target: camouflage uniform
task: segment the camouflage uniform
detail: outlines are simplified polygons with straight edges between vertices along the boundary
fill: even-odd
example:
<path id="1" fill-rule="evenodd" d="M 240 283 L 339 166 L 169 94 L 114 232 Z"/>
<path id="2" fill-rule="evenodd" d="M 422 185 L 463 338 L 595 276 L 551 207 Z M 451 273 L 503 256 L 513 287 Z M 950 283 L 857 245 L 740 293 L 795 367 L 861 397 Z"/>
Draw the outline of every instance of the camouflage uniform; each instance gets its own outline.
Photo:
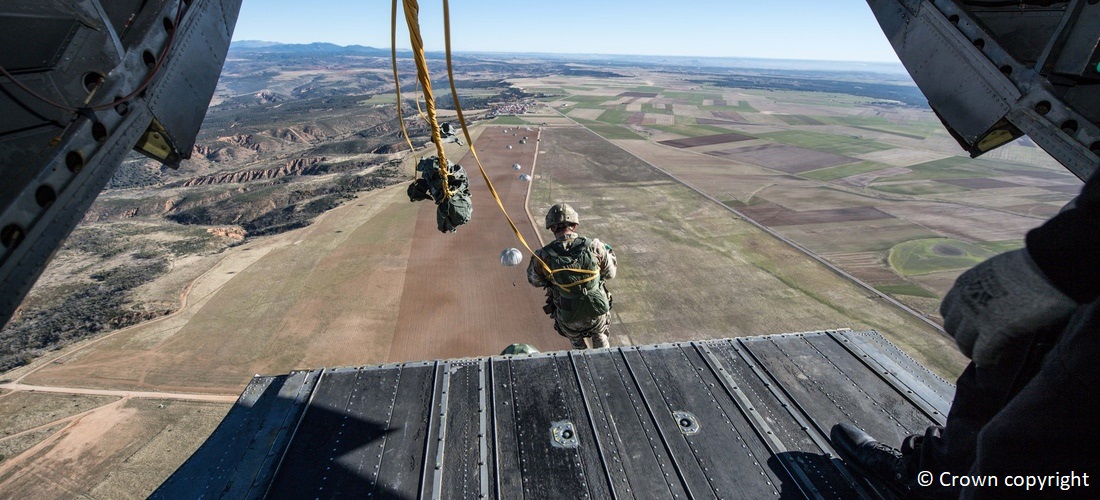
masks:
<path id="1" fill-rule="evenodd" d="M 529 282 L 534 286 L 547 288 L 554 310 L 551 315 L 555 322 L 555 331 L 570 340 L 574 348 L 581 349 L 587 348 L 584 339 L 590 337 L 594 348 L 609 347 L 608 336 L 610 321 L 610 313 L 579 323 L 568 323 L 560 320 L 558 316 L 561 298 L 560 291 L 552 284 L 549 276 L 541 264 L 532 258 L 527 271 Z M 588 241 L 588 246 L 594 254 L 600 270 L 600 286 L 604 287 L 603 282 L 614 278 L 616 274 L 616 257 L 610 247 L 595 238 Z M 567 249 L 578 235 L 572 232 L 562 235 L 559 239 Z M 547 246 L 534 252 L 542 259 L 548 260 Z"/>

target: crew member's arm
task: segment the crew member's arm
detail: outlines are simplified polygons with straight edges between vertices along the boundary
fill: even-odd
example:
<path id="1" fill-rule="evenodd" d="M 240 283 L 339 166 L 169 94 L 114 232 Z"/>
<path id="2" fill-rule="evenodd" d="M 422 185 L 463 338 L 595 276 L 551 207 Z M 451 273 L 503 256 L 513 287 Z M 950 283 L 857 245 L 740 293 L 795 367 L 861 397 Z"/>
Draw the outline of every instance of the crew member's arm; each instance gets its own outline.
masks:
<path id="1" fill-rule="evenodd" d="M 1026 239 L 1026 248 L 1004 253 L 991 258 L 961 275 L 944 299 L 941 309 L 945 330 L 955 338 L 961 350 L 980 367 L 997 363 L 1006 347 L 1018 342 L 1028 342 L 1036 333 L 1064 322 L 1080 304 L 1092 302 L 1100 295 L 1100 210 L 1100 182 L 1094 177 L 1084 188 L 1074 207 L 1064 211 L 1040 227 L 1029 232 Z"/>
<path id="2" fill-rule="evenodd" d="M 1026 239 L 1028 253 L 1038 267 L 1059 291 L 1081 304 L 1092 302 L 1100 296 L 1100 179 L 1095 174 L 1084 187 L 1079 197 L 1075 200 L 1076 206 L 1059 214 L 1040 227 L 1029 232 Z"/>

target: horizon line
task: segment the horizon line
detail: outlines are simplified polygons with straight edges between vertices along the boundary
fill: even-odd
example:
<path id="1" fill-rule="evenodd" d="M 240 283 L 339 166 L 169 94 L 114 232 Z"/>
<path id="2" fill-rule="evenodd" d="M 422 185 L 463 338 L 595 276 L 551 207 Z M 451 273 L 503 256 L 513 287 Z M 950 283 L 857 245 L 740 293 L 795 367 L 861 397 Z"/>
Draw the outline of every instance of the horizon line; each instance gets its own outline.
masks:
<path id="1" fill-rule="evenodd" d="M 633 54 L 562 52 L 543 52 L 523 51 L 513 52 L 505 51 L 459 50 L 452 53 L 460 54 L 550 55 L 565 56 L 594 56 L 676 58 L 695 59 L 742 59 L 764 61 L 782 61 L 828 63 L 833 62 L 842 63 L 875 64 L 895 66 L 904 69 L 904 65 L 897 61 L 879 61 L 828 59 L 767 58 L 747 56 L 701 56 L 657 54 Z M 391 50 L 390 47 L 377 47 L 369 45 L 356 44 L 342 45 L 337 43 L 320 41 L 308 42 L 279 42 L 266 40 L 248 39 L 231 40 L 231 43 L 255 42 L 276 45 L 302 46 L 320 44 L 332 45 L 343 48 L 358 47 L 380 50 Z M 399 47 L 395 50 L 409 52 L 413 50 L 408 47 Z M 424 51 L 428 53 L 445 51 L 437 49 Z"/>

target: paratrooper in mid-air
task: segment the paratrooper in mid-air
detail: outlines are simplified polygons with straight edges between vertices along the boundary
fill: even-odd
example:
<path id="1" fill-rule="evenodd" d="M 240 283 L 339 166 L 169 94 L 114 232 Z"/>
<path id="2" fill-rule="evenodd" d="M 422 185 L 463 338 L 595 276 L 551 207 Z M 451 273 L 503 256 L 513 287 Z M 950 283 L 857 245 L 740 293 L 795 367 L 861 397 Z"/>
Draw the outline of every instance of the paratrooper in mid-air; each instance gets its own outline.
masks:
<path id="1" fill-rule="evenodd" d="M 590 338 L 593 348 L 610 347 L 608 338 L 612 297 L 605 285 L 606 281 L 615 278 L 617 269 L 617 259 L 610 246 L 594 238 L 590 239 L 577 234 L 576 229 L 579 224 L 579 214 L 568 204 L 560 203 L 550 208 L 545 219 L 545 227 L 554 232 L 555 240 L 535 252 L 539 259 L 532 257 L 528 269 L 528 280 L 533 286 L 547 288 L 547 303 L 543 310 L 554 319 L 556 331 L 570 340 L 574 349 L 587 349 L 586 338 Z"/>

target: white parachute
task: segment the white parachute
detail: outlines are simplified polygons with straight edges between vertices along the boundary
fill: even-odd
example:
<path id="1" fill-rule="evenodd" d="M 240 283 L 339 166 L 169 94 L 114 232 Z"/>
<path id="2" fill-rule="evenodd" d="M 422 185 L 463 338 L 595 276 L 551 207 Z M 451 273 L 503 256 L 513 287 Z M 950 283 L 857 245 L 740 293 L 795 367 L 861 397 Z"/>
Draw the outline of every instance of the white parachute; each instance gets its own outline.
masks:
<path id="1" fill-rule="evenodd" d="M 529 182 L 533 179 L 530 175 L 526 174 L 522 174 L 519 176 L 519 180 L 527 182 Z"/>
<path id="2" fill-rule="evenodd" d="M 512 149 L 512 145 L 507 145 L 506 149 L 510 149 L 508 150 Z"/>
<path id="3" fill-rule="evenodd" d="M 503 251 L 500 256 L 501 263 L 505 266 L 512 267 L 519 265 L 522 261 L 523 258 L 521 252 L 515 248 L 510 248 Z"/>
<path id="4" fill-rule="evenodd" d="M 522 167 L 520 164 L 516 163 L 512 165 L 512 169 L 517 171 L 522 169 Z"/>

